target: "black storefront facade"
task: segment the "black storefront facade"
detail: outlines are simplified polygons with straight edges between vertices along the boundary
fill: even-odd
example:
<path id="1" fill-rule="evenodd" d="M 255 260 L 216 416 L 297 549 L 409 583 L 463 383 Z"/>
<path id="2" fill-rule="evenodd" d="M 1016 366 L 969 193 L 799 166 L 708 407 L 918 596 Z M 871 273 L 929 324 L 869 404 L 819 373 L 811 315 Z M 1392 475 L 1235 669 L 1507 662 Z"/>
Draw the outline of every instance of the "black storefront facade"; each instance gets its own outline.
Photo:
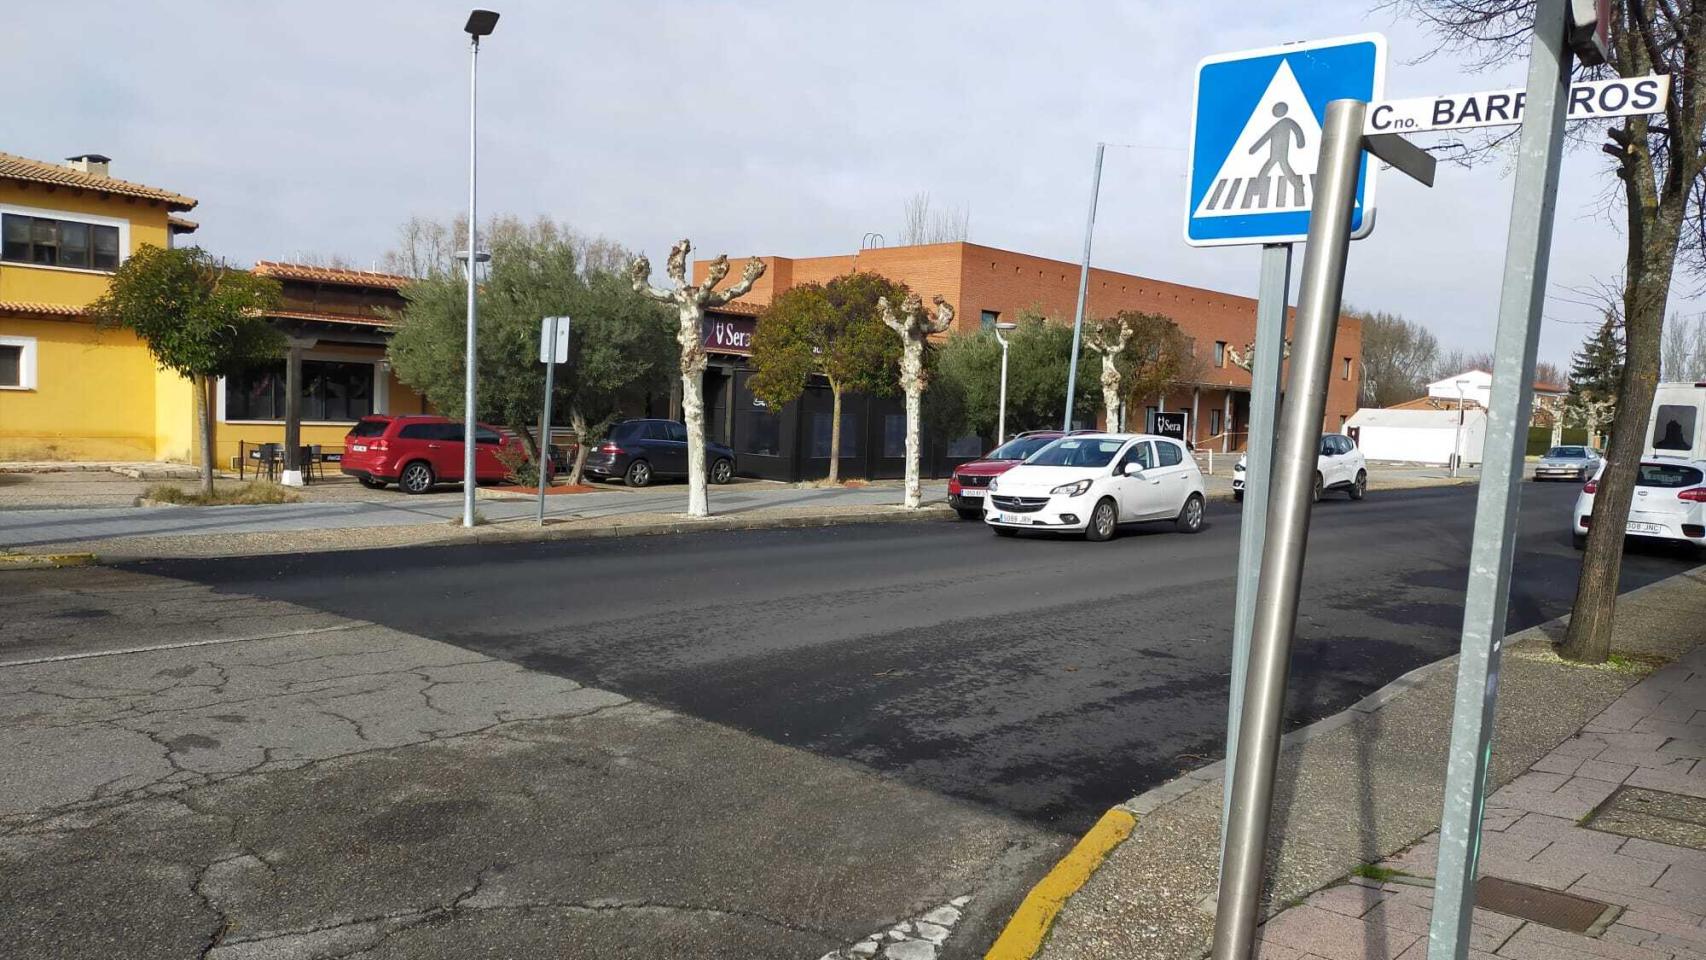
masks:
<path id="1" fill-rule="evenodd" d="M 776 410 L 751 394 L 751 339 L 758 320 L 753 315 L 708 311 L 704 323 L 705 346 L 710 356 L 704 382 L 707 436 L 730 446 L 736 452 L 737 472 L 742 475 L 787 482 L 819 480 L 828 476 L 833 399 L 826 382 L 811 382 L 799 398 Z M 887 397 L 853 393 L 843 395 L 840 479 L 898 479 L 905 475 L 905 401 L 898 391 Z M 921 470 L 925 478 L 946 478 L 956 465 L 978 457 L 987 447 L 984 439 L 967 437 L 947 442 L 924 431 Z"/>

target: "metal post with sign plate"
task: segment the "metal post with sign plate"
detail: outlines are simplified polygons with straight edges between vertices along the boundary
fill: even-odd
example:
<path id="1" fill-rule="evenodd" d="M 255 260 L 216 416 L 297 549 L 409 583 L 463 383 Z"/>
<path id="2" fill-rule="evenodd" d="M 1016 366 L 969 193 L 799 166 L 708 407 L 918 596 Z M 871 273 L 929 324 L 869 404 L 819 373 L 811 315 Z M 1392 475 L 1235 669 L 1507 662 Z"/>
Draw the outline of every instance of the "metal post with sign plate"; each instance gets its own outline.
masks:
<path id="1" fill-rule="evenodd" d="M 540 526 L 544 524 L 545 502 L 551 466 L 550 431 L 555 366 L 568 360 L 571 317 L 543 317 L 541 326 L 540 359 L 546 369 L 542 414 L 538 441 L 539 455 L 537 465 L 538 470 L 537 521 Z"/>

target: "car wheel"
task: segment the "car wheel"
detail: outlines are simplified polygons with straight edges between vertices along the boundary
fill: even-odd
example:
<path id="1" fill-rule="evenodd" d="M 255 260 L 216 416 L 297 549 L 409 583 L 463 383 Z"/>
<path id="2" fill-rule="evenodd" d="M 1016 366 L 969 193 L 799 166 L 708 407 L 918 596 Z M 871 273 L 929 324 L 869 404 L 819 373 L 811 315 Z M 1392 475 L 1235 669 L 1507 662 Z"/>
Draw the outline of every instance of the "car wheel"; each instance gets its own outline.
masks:
<path id="1" fill-rule="evenodd" d="M 405 466 L 399 476 L 398 485 L 404 492 L 417 495 L 427 493 L 437 481 L 430 465 L 424 461 L 413 461 Z"/>
<path id="2" fill-rule="evenodd" d="M 982 511 L 974 509 L 959 509 L 957 512 L 960 519 L 968 521 L 981 520 L 983 516 Z"/>
<path id="3" fill-rule="evenodd" d="M 1587 534 L 1572 533 L 1572 545 L 1577 550 L 1584 550 L 1587 542 Z"/>
<path id="4" fill-rule="evenodd" d="M 1201 496 L 1193 493 L 1187 499 L 1175 521 L 1176 528 L 1180 533 L 1193 534 L 1199 532 L 1202 528 L 1204 512 L 1204 504 Z"/>
<path id="5" fill-rule="evenodd" d="M 1360 501 L 1364 499 L 1366 495 L 1367 481 L 1366 471 L 1359 471 L 1354 481 L 1349 490 L 1350 499 L 1354 501 Z"/>
<path id="6" fill-rule="evenodd" d="M 1242 503 L 1244 499 L 1244 490 L 1235 490 L 1233 493 L 1234 502 Z"/>
<path id="7" fill-rule="evenodd" d="M 634 460 L 630 465 L 624 475 L 625 482 L 628 486 L 637 488 L 644 487 L 650 484 L 653 478 L 652 469 L 645 460 Z"/>
<path id="8" fill-rule="evenodd" d="M 387 485 L 386 481 L 370 477 L 360 477 L 358 479 L 361 485 L 369 489 L 380 490 L 384 489 Z"/>
<path id="9" fill-rule="evenodd" d="M 734 467 L 732 461 L 726 458 L 721 458 L 715 461 L 710 472 L 710 483 L 721 485 L 729 483 L 732 479 Z"/>
<path id="10" fill-rule="evenodd" d="M 1317 473 L 1314 478 L 1311 496 L 1311 503 L 1317 503 L 1321 500 L 1324 489 L 1324 482 L 1321 475 Z"/>
<path id="11" fill-rule="evenodd" d="M 1093 508 L 1085 530 L 1085 539 L 1094 542 L 1103 542 L 1111 539 L 1117 530 L 1118 514 L 1116 503 L 1110 498 L 1104 498 Z"/>
<path id="12" fill-rule="evenodd" d="M 995 534 L 1000 537 L 1012 537 L 1016 535 L 1017 531 L 1011 528 L 999 526 L 990 526 Z"/>

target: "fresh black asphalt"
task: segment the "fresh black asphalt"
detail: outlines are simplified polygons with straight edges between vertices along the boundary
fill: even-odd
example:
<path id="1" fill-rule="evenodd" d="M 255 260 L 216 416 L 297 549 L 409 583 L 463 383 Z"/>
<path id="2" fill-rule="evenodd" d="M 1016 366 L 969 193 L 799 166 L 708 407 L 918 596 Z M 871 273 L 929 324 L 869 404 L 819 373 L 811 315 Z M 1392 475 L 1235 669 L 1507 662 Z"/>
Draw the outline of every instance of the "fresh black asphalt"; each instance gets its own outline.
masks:
<path id="1" fill-rule="evenodd" d="M 1224 730 L 1239 509 L 1218 503 L 1198 536 L 1140 527 L 1107 544 L 1037 538 L 998 539 L 976 523 L 914 523 L 148 563 L 136 568 L 385 624 L 662 705 L 1010 813 L 1050 830 L 1079 832 L 1112 804 L 1220 755 Z M 1329 494 L 1313 521 L 1287 720 L 1300 725 L 1331 714 L 1416 666 L 1455 652 L 1475 499 L 1473 487 L 1373 493 L 1360 504 Z M 1565 525 L 1577 486 L 1525 484 L 1509 627 L 1520 629 L 1568 612 L 1579 565 Z M 1636 547 L 1626 556 L 1622 584 L 1628 590 L 1698 564 L 1689 552 Z"/>

